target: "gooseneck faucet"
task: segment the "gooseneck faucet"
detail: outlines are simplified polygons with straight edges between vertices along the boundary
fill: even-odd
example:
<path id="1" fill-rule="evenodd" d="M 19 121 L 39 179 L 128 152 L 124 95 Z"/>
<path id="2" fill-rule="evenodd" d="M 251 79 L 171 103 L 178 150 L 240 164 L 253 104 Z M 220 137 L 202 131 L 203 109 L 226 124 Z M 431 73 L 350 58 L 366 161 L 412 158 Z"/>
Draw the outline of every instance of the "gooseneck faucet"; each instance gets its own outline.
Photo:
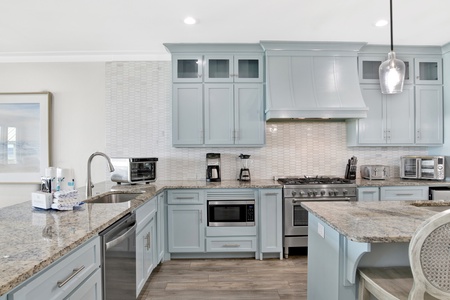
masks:
<path id="1" fill-rule="evenodd" d="M 94 152 L 89 158 L 87 164 L 87 174 L 86 193 L 86 197 L 91 197 L 92 195 L 92 189 L 94 186 L 91 179 L 91 165 L 92 159 L 96 156 L 103 156 L 107 161 L 109 166 L 110 172 L 113 172 L 115 170 L 110 159 L 105 153 L 99 152 Z"/>

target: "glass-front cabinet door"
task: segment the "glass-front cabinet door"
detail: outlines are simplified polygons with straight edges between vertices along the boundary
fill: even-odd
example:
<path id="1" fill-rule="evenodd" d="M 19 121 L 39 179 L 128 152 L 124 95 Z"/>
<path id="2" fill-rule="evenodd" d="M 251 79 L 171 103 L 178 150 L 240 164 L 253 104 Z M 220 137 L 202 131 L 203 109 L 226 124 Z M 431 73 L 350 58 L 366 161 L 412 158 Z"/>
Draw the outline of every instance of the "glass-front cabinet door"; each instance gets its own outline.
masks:
<path id="1" fill-rule="evenodd" d="M 359 57 L 359 77 L 360 83 L 379 83 L 379 68 L 382 62 L 388 59 L 382 56 L 376 57 Z M 413 82 L 412 65 L 413 59 L 410 57 L 398 55 L 397 58 L 401 60 L 405 63 L 405 79 L 404 84 L 412 84 Z"/>
<path id="2" fill-rule="evenodd" d="M 263 55 L 244 55 L 205 55 L 205 82 L 241 82 L 245 83 L 258 82 L 263 82 Z"/>
<path id="3" fill-rule="evenodd" d="M 173 68 L 172 72 L 173 76 L 173 82 L 202 82 L 203 78 L 203 61 L 201 55 L 173 55 L 174 64 L 172 64 Z"/>
<path id="4" fill-rule="evenodd" d="M 415 84 L 442 84 L 442 58 L 415 58 Z"/>
<path id="5" fill-rule="evenodd" d="M 233 59 L 233 55 L 205 55 L 205 82 L 233 82 L 234 76 Z"/>
<path id="6" fill-rule="evenodd" d="M 234 80 L 236 82 L 263 82 L 263 55 L 235 55 L 234 60 L 234 64 L 235 68 L 234 73 L 235 73 Z"/>

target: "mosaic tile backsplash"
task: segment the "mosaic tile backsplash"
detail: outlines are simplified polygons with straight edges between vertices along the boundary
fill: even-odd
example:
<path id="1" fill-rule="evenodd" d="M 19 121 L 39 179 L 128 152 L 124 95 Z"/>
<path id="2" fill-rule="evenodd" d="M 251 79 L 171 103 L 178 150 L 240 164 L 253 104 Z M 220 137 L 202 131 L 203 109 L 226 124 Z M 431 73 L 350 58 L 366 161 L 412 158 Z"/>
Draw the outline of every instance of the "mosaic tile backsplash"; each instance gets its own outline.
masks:
<path id="1" fill-rule="evenodd" d="M 252 178 L 269 179 L 278 176 L 327 175 L 344 176 L 347 160 L 352 156 L 358 157 L 358 166 L 365 164 L 382 164 L 391 166 L 391 176 L 399 177 L 399 158 L 403 155 L 424 155 L 428 153 L 427 148 L 419 147 L 346 147 L 346 122 L 332 121 L 272 122 L 266 123 L 266 146 L 259 148 L 176 148 L 172 147 L 171 117 L 172 113 L 171 96 L 171 61 L 147 61 L 145 62 L 112 62 L 106 64 L 106 150 L 109 155 L 119 157 L 158 157 L 157 172 L 158 179 L 167 180 L 186 180 L 205 179 L 206 153 L 211 152 L 221 153 L 221 179 L 236 179 L 239 168 L 239 153 L 250 154 L 252 163 L 250 167 Z"/>

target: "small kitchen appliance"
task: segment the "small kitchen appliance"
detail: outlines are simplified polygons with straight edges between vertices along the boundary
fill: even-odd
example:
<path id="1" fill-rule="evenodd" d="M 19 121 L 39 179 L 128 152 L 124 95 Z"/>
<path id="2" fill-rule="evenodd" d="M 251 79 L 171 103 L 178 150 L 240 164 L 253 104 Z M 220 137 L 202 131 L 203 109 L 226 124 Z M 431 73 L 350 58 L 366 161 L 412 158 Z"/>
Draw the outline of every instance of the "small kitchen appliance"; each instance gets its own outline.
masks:
<path id="1" fill-rule="evenodd" d="M 354 180 L 356 179 L 357 159 L 355 156 L 352 156 L 348 161 L 346 168 L 345 175 L 345 179 Z"/>
<path id="2" fill-rule="evenodd" d="M 361 164 L 360 169 L 361 178 L 372 180 L 384 180 L 390 177 L 390 168 L 389 166 L 379 165 L 362 165 Z"/>
<path id="3" fill-rule="evenodd" d="M 243 181 L 249 181 L 251 180 L 249 167 L 250 163 L 250 155 L 242 154 L 240 154 L 239 159 L 240 157 L 241 166 L 238 180 Z"/>
<path id="4" fill-rule="evenodd" d="M 221 181 L 220 172 L 220 153 L 207 153 L 206 156 L 206 163 L 207 167 L 206 172 L 206 181 L 209 182 L 219 182 Z"/>
<path id="5" fill-rule="evenodd" d="M 156 164 L 159 158 L 111 158 L 111 162 L 114 167 L 114 170 L 111 175 L 111 180 L 118 184 L 125 183 L 135 184 L 141 182 L 149 183 L 156 181 Z"/>
<path id="6" fill-rule="evenodd" d="M 400 177 L 406 179 L 414 179 L 437 180 L 445 180 L 445 156 L 401 156 L 400 173 Z"/>

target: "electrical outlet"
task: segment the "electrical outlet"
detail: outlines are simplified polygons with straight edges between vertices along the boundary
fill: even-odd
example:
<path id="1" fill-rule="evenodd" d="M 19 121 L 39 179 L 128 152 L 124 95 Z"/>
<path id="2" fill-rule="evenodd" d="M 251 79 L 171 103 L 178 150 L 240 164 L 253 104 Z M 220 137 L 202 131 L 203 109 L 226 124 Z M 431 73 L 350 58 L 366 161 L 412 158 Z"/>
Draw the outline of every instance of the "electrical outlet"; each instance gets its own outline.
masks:
<path id="1" fill-rule="evenodd" d="M 322 224 L 318 223 L 318 234 L 323 238 L 325 238 L 324 226 Z"/>

